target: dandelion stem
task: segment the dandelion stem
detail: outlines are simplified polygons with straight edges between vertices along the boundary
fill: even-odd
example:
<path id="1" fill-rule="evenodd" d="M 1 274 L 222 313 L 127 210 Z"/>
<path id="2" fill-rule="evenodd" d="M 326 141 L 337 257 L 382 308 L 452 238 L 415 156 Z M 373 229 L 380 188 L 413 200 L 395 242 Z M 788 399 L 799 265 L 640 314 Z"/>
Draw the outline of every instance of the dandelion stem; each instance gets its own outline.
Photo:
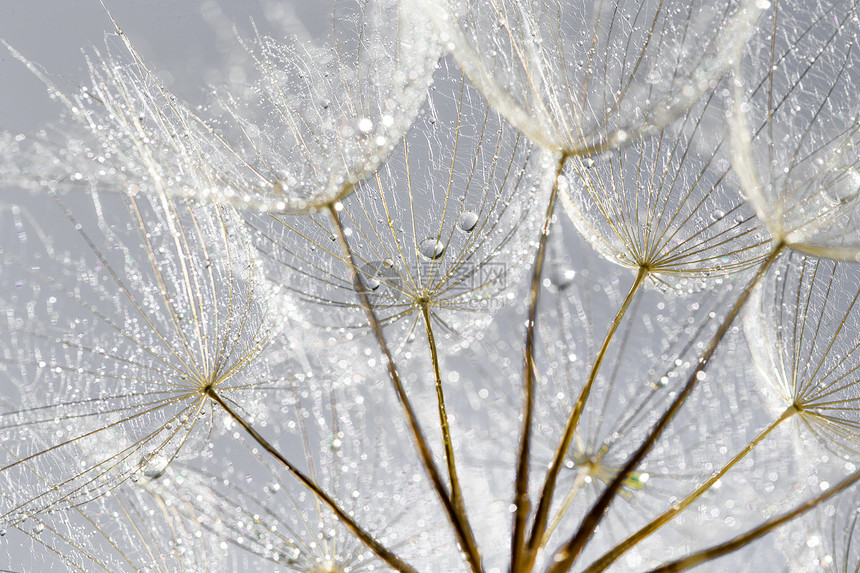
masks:
<path id="1" fill-rule="evenodd" d="M 514 530 L 511 542 L 511 571 L 516 572 L 521 571 L 521 559 L 523 558 L 526 523 L 530 512 L 530 503 L 528 497 L 528 476 L 531 441 L 531 429 L 534 401 L 534 338 L 541 282 L 542 269 L 545 261 L 549 236 L 559 189 L 558 180 L 567 156 L 561 155 L 556 158 L 553 176 L 552 191 L 550 197 L 535 259 L 529 295 L 529 309 L 524 352 L 525 361 L 524 370 L 524 388 L 525 400 L 515 488 L 515 503 Z"/>
<path id="2" fill-rule="evenodd" d="M 570 490 L 563 501 L 557 512 L 548 526 L 541 542 L 541 548 L 545 547 L 552 534 L 566 513 L 569 507 L 580 491 L 585 483 L 588 476 L 585 471 L 579 471 L 576 476 Z"/>
<path id="3" fill-rule="evenodd" d="M 441 428 L 451 489 L 452 501 L 455 511 L 457 511 L 472 544 L 476 543 L 467 517 L 465 505 L 456 469 L 455 456 L 446 409 L 441 377 L 437 348 L 431 322 L 431 318 L 428 306 L 425 302 L 422 306 L 422 313 L 431 354 L 431 359 L 434 370 L 436 393 Z"/>
<path id="4" fill-rule="evenodd" d="M 440 473 L 433 460 L 432 454 L 402 383 L 380 324 L 364 289 L 357 289 L 360 300 L 365 309 L 375 337 L 388 365 L 389 377 L 404 411 L 421 460 L 452 524 L 456 536 L 473 572 L 478 573 L 482 571 L 480 555 L 478 548 L 468 530 L 468 525 L 462 521 L 451 499 Z M 355 284 L 361 284 L 354 258 L 336 208 L 333 204 L 329 204 L 328 209 L 338 233 L 338 238 L 348 258 L 348 263 L 352 271 Z"/>
<path id="5" fill-rule="evenodd" d="M 527 557 L 529 564 L 533 564 L 545 532 L 550 508 L 558 474 L 569 448 L 585 405 L 587 401 L 603 360 L 613 337 L 635 295 L 649 274 L 649 269 L 642 265 L 637 274 L 635 280 L 622 304 L 610 325 L 607 333 L 591 367 L 588 377 L 575 403 L 566 425 L 565 429 L 551 465 L 546 476 L 531 534 L 527 547 Z"/>
<path id="6" fill-rule="evenodd" d="M 774 430 L 784 422 L 798 412 L 797 408 L 793 405 L 785 410 L 782 414 L 746 446 L 730 461 L 681 501 L 673 504 L 671 508 L 620 543 L 587 568 L 584 573 L 595 573 L 604 570 L 628 550 L 670 521 L 708 490 L 724 475 L 769 435 Z"/>
<path id="7" fill-rule="evenodd" d="M 683 571 L 700 564 L 717 558 L 739 549 L 771 532 L 775 529 L 805 513 L 860 481 L 860 471 L 852 474 L 834 487 L 829 489 L 824 493 L 811 499 L 792 510 L 778 517 L 772 519 L 725 543 L 694 553 L 674 562 L 666 564 L 654 569 L 649 573 L 671 573 Z"/>
<path id="8" fill-rule="evenodd" d="M 324 491 L 310 478 L 303 473 L 290 462 L 271 444 L 251 426 L 218 394 L 214 388 L 206 388 L 206 394 L 216 403 L 248 433 L 253 437 L 255 441 L 277 460 L 306 487 L 312 491 L 334 514 L 345 527 L 388 565 L 401 572 L 414 573 L 415 569 L 405 563 L 363 529 Z"/>
<path id="9" fill-rule="evenodd" d="M 787 246 L 784 242 L 779 242 L 764 260 L 756 273 L 740 294 L 698 361 L 697 365 L 688 378 L 686 383 L 660 419 L 656 422 L 648 436 L 643 443 L 631 457 L 598 499 L 583 520 L 577 532 L 558 550 L 553 559 L 554 564 L 547 573 L 559 573 L 569 570 L 593 534 L 609 505 L 621 488 L 627 478 L 643 460 L 683 404 L 697 386 L 700 379 L 699 374 L 704 370 L 713 354 L 751 294 L 753 290 L 772 264 Z"/>

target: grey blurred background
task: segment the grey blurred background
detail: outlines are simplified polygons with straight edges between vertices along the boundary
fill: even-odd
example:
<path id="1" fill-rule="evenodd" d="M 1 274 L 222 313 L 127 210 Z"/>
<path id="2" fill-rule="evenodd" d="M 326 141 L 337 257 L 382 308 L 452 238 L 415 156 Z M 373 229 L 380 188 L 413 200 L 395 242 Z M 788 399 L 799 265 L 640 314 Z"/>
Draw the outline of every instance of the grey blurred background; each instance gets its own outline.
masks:
<path id="1" fill-rule="evenodd" d="M 0 37 L 29 60 L 43 67 L 63 91 L 88 83 L 85 53 L 104 52 L 104 35 L 115 33 L 107 8 L 148 64 L 170 90 L 191 103 L 202 103 L 206 100 L 207 86 L 242 80 L 244 51 L 239 46 L 238 38 L 251 38 L 253 34 L 252 21 L 262 34 L 306 36 L 323 36 L 329 23 L 330 0 L 145 0 L 105 0 L 105 7 L 97 0 L 0 0 Z M 0 129 L 16 132 L 29 132 L 58 115 L 60 108 L 50 100 L 43 84 L 4 47 L 0 45 Z"/>

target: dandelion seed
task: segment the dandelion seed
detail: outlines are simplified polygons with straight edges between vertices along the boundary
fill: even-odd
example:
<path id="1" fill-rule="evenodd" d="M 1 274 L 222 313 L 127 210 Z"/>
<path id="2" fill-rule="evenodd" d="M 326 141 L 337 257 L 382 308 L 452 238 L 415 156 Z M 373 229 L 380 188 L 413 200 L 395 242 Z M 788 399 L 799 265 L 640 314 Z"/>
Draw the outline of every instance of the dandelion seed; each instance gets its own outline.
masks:
<path id="1" fill-rule="evenodd" d="M 788 7 L 773 5 L 767 13 L 767 19 L 751 42 L 749 50 L 767 55 L 744 61 L 735 73 L 732 114 L 729 122 L 735 168 L 743 184 L 746 196 L 775 240 L 784 240 L 794 249 L 823 256 L 854 260 L 858 256 L 857 207 L 860 196 L 860 138 L 856 89 L 856 45 L 858 34 L 854 3 L 827 2 L 819 6 L 792 5 Z"/>
<path id="2" fill-rule="evenodd" d="M 717 108 L 713 95 L 683 116 L 677 125 L 635 142 L 623 149 L 608 152 L 592 159 L 590 168 L 578 159 L 570 160 L 560 192 L 563 207 L 579 231 L 605 256 L 623 266 L 637 270 L 646 269 L 650 278 L 679 292 L 686 290 L 681 281 L 687 279 L 686 284 L 713 284 L 714 279 L 732 276 L 760 260 L 770 247 L 770 238 L 763 238 L 753 211 L 743 200 L 730 170 L 718 168 L 718 158 L 728 152 L 721 139 L 709 140 L 708 125 Z"/>
<path id="3" fill-rule="evenodd" d="M 424 9 L 448 44 L 451 52 L 481 92 L 513 125 L 541 146 L 571 155 L 621 145 L 648 131 L 661 128 L 685 112 L 725 71 L 750 33 L 760 9 L 755 2 L 709 4 L 706 8 L 685 0 L 666 2 L 551 2 L 547 4 L 522 0 L 488 2 L 481 0 L 449 0 L 443 3 L 415 1 Z M 499 16 L 505 24 L 501 31 L 498 27 Z"/>
<path id="4" fill-rule="evenodd" d="M 4 324 L 2 332 L 6 364 L 27 371 L 36 361 L 46 364 L 31 377 L 16 380 L 20 388 L 27 389 L 22 408 L 2 413 L 3 426 L 9 434 L 1 476 L 15 494 L 4 499 L 3 522 L 15 524 L 19 517 L 97 498 L 146 472 L 160 472 L 175 459 L 193 455 L 205 435 L 213 430 L 206 391 L 209 387 L 237 397 L 269 378 L 265 364 L 257 359 L 278 331 L 279 319 L 267 309 L 274 296 L 262 281 L 261 268 L 236 215 L 230 208 L 195 206 L 161 197 L 146 199 L 91 195 L 95 210 L 61 204 L 59 213 L 49 198 L 34 202 L 40 212 L 64 215 L 70 221 L 64 236 L 58 228 L 50 235 L 33 214 L 22 214 L 21 221 L 35 241 L 4 241 L 3 281 L 22 280 L 27 289 L 8 302 L 16 306 L 30 300 L 34 311 Z M 81 461 L 65 465 L 47 462 L 55 455 Z M 110 250 L 97 246 L 96 223 Z M 49 484 L 28 488 L 33 473 Z M 88 200 L 83 196 L 68 198 L 75 206 Z M 48 437 L 51 426 L 64 430 Z M 76 222 L 91 219 L 86 229 Z"/>
<path id="5" fill-rule="evenodd" d="M 745 329 L 758 371 L 779 399 L 780 407 L 796 410 L 795 418 L 803 430 L 811 432 L 825 447 L 856 456 L 860 451 L 860 409 L 854 405 L 860 367 L 860 356 L 856 336 L 860 323 L 860 309 L 857 304 L 860 293 L 860 279 L 853 265 L 792 253 L 779 267 L 780 273 L 769 278 L 758 293 L 745 322 Z"/>

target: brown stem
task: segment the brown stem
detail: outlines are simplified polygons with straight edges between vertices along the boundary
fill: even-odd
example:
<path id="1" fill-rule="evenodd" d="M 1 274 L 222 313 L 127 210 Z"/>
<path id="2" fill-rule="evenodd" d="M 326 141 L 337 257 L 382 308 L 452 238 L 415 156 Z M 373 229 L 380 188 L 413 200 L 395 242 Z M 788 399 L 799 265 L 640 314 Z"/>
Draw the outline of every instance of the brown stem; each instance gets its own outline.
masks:
<path id="1" fill-rule="evenodd" d="M 465 553 L 471 569 L 475 573 L 482 572 L 480 553 L 468 529 L 468 525 L 462 521 L 453 503 L 436 465 L 426 439 L 421 429 L 413 408 L 400 379 L 392 356 L 380 324 L 372 307 L 365 289 L 357 288 L 359 298 L 366 311 L 373 333 L 387 363 L 389 377 L 404 411 L 410 430 L 423 465 L 439 498 L 453 526 L 455 535 Z M 354 257 L 334 204 L 329 204 L 327 207 L 338 233 L 339 240 L 347 255 L 349 265 L 353 275 L 354 284 L 360 285 L 361 283 Z"/>
<path id="2" fill-rule="evenodd" d="M 700 372 L 704 370 L 716 349 L 755 287 L 771 265 L 786 247 L 785 243 L 779 242 L 763 261 L 756 274 L 742 291 L 712 339 L 699 359 L 697 366 L 690 375 L 685 385 L 653 428 L 646 439 L 600 496 L 584 519 L 575 535 L 557 551 L 553 559 L 553 565 L 549 568 L 548 573 L 561 573 L 569 570 L 593 534 L 609 505 L 627 478 L 643 460 L 683 404 L 697 386 Z"/>
<path id="3" fill-rule="evenodd" d="M 640 267 L 634 282 L 622 304 L 610 325 L 607 333 L 591 367 L 588 377 L 575 403 L 566 425 L 563 435 L 545 479 L 541 496 L 527 548 L 527 557 L 528 563 L 526 569 L 530 569 L 533 564 L 545 532 L 550 508 L 558 474 L 569 448 L 580 418 L 610 343 L 636 293 L 650 272 L 647 267 Z"/>
<path id="4" fill-rule="evenodd" d="M 773 530 L 814 508 L 823 502 L 855 484 L 860 478 L 860 471 L 854 473 L 834 487 L 822 494 L 804 503 L 792 510 L 778 517 L 768 520 L 761 525 L 727 542 L 693 554 L 671 563 L 653 569 L 650 573 L 673 573 L 683 571 L 707 561 L 712 560 L 741 548 L 767 534 Z"/>
<path id="5" fill-rule="evenodd" d="M 464 501 L 456 469 L 455 457 L 446 408 L 438 357 L 438 353 L 432 326 L 429 308 L 426 303 L 421 306 L 434 372 L 438 411 L 440 419 L 440 424 L 445 452 L 448 472 L 452 495 L 452 502 L 472 539 L 474 537 L 467 518 Z"/>
<path id="6" fill-rule="evenodd" d="M 620 543 L 587 568 L 584 573 L 596 573 L 604 570 L 628 550 L 670 521 L 708 490 L 718 480 L 740 461 L 783 422 L 799 411 L 792 405 L 745 447 L 730 461 L 681 501 L 676 503 L 668 510 Z"/>
<path id="7" fill-rule="evenodd" d="M 385 547 L 358 525 L 348 513 L 339 507 L 337 503 L 310 478 L 303 473 L 284 457 L 281 453 L 242 418 L 216 391 L 213 387 L 208 387 L 205 393 L 216 403 L 251 436 L 264 449 L 279 462 L 333 512 L 338 520 L 354 535 L 387 564 L 397 570 L 406 573 L 415 573 L 416 570 L 404 562 Z"/>
<path id="8" fill-rule="evenodd" d="M 545 219 L 535 259 L 529 295 L 529 310 L 525 344 L 524 388 L 525 400 L 520 442 L 514 501 L 516 509 L 514 519 L 514 530 L 511 542 L 511 571 L 516 572 L 521 571 L 521 559 L 523 558 L 526 523 L 530 510 L 530 504 L 528 496 L 528 481 L 532 419 L 534 403 L 534 338 L 541 282 L 542 269 L 545 260 L 549 235 L 558 194 L 558 179 L 567 156 L 563 155 L 557 158 L 552 188 Z"/>

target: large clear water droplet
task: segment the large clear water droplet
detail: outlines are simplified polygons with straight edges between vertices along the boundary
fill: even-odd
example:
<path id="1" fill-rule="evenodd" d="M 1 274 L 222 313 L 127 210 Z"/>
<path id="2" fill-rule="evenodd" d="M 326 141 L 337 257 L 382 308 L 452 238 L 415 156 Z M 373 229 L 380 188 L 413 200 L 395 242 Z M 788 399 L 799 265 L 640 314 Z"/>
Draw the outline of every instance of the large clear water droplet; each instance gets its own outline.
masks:
<path id="1" fill-rule="evenodd" d="M 446 246 L 441 240 L 434 238 L 426 238 L 419 245 L 419 251 L 421 255 L 430 260 L 436 260 L 440 258 L 445 254 Z"/>
<path id="2" fill-rule="evenodd" d="M 855 169 L 848 169 L 843 172 L 837 174 L 833 174 L 829 180 L 827 186 L 823 189 L 821 194 L 826 204 L 832 207 L 837 207 L 848 204 L 856 200 L 860 194 L 860 173 Z"/>
<path id="3" fill-rule="evenodd" d="M 853 141 L 849 140 L 836 149 L 826 158 L 817 158 L 816 163 L 821 166 L 819 170 L 818 181 L 822 198 L 827 205 L 832 208 L 840 207 L 853 202 L 860 196 L 860 171 L 855 167 L 860 156 L 860 151 L 856 147 Z"/>
<path id="4" fill-rule="evenodd" d="M 478 220 L 478 215 L 474 211 L 468 210 L 464 210 L 459 214 L 457 222 L 457 227 L 464 232 L 469 232 L 473 231 L 477 224 Z"/>

